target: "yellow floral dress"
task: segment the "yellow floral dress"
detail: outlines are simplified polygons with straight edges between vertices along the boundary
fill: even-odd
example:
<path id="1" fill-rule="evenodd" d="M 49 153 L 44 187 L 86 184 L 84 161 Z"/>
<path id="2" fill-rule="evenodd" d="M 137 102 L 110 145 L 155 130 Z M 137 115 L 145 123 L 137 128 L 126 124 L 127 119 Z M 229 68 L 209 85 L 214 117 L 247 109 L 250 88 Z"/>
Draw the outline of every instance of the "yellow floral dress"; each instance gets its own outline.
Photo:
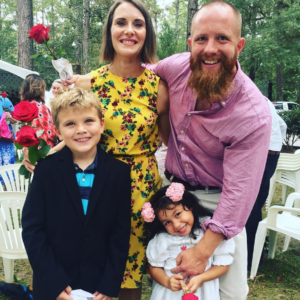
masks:
<path id="1" fill-rule="evenodd" d="M 131 168 L 132 193 L 131 210 L 131 231 L 129 255 L 121 288 L 139 288 L 144 273 L 146 258 L 145 253 L 146 245 L 145 245 L 144 222 L 141 216 L 141 210 L 144 203 L 160 188 L 161 182 L 157 167 L 157 163 L 154 153 L 157 149 L 158 145 L 158 128 L 156 103 L 159 79 L 153 72 L 145 69 L 142 75 L 136 78 L 124 78 L 113 75 L 105 65 L 91 73 L 91 89 L 99 98 L 101 102 L 105 121 L 105 129 L 100 142 L 103 149 L 118 159 L 127 163 Z"/>

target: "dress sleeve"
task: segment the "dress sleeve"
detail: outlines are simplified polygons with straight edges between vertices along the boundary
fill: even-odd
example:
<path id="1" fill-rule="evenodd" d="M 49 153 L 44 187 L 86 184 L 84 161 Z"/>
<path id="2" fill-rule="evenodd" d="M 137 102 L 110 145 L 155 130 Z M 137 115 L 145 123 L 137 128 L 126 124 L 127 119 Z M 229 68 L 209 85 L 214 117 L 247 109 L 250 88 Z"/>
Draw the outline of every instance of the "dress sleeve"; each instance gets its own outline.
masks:
<path id="1" fill-rule="evenodd" d="M 216 249 L 213 255 L 213 259 L 212 264 L 218 266 L 226 266 L 232 264 L 232 263 L 234 259 L 232 255 L 235 253 L 235 244 L 232 238 L 228 240 L 224 240 Z"/>
<path id="2" fill-rule="evenodd" d="M 5 108 L 9 109 L 9 111 L 14 111 L 14 107 L 10 100 L 7 98 L 5 98 L 4 107 Z"/>
<path id="3" fill-rule="evenodd" d="M 168 244 L 168 237 L 164 234 L 157 234 L 149 243 L 146 252 L 146 254 L 149 264 L 154 267 L 164 267 L 164 262 L 168 259 L 169 255 Z"/>

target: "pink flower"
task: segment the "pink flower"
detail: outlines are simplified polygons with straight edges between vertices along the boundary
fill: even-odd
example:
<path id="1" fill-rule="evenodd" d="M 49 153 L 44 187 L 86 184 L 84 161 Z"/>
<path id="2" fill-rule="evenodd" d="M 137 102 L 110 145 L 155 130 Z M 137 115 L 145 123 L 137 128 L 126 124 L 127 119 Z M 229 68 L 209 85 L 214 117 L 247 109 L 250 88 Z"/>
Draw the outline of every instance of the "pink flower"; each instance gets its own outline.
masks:
<path id="1" fill-rule="evenodd" d="M 127 93 L 121 93 L 120 97 L 121 95 L 121 98 L 123 98 L 127 96 Z"/>
<path id="2" fill-rule="evenodd" d="M 182 246 L 181 249 L 183 251 L 187 249 L 187 246 Z"/>
<path id="3" fill-rule="evenodd" d="M 146 222 L 152 222 L 154 220 L 155 216 L 154 211 L 150 203 L 151 202 L 147 202 L 145 203 L 144 203 L 141 214 L 145 221 Z"/>
<path id="4" fill-rule="evenodd" d="M 127 78 L 122 78 L 122 82 L 125 83 L 129 82 L 128 81 Z"/>
<path id="5" fill-rule="evenodd" d="M 121 129 L 122 131 L 126 131 L 127 127 L 126 129 L 126 125 L 121 125 Z"/>
<path id="6" fill-rule="evenodd" d="M 179 201 L 181 200 L 184 193 L 185 188 L 183 184 L 179 183 L 172 183 L 168 188 L 166 192 L 166 196 L 173 200 L 175 202 Z"/>

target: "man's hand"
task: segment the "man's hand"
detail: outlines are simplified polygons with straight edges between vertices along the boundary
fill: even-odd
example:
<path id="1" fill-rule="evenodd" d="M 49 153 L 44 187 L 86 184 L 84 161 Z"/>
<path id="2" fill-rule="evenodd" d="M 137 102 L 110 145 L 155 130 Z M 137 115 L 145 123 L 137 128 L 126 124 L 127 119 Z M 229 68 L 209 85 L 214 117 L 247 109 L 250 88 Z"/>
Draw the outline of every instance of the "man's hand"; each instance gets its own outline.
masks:
<path id="1" fill-rule="evenodd" d="M 31 162 L 29 160 L 28 153 L 28 149 L 26 148 L 24 152 L 24 158 L 22 162 L 26 168 L 29 172 L 33 173 L 33 172 L 35 168 L 35 166 L 31 164 Z M 37 164 L 38 163 L 34 164 L 37 165 Z"/>
<path id="2" fill-rule="evenodd" d="M 176 259 L 177 267 L 173 268 L 171 271 L 176 274 L 177 273 L 184 272 L 180 275 L 184 278 L 191 276 L 199 275 L 199 274 L 203 273 L 206 267 L 208 262 L 208 258 L 205 258 L 201 256 L 201 251 L 200 253 L 196 246 L 192 248 L 190 248 L 183 251 L 178 255 Z"/>
<path id="3" fill-rule="evenodd" d="M 70 286 L 69 286 L 55 299 L 58 300 L 72 300 L 74 299 L 70 296 L 69 296 L 71 292 L 71 290 L 72 290 Z"/>
<path id="4" fill-rule="evenodd" d="M 97 291 L 92 295 L 96 296 L 92 299 L 95 300 L 112 300 L 112 297 L 109 297 L 102 294 Z"/>
<path id="5" fill-rule="evenodd" d="M 174 275 L 170 277 L 169 276 L 169 281 L 168 288 L 173 291 L 177 291 L 181 290 L 181 280 L 183 280 L 183 278 L 180 274 L 176 274 Z"/>

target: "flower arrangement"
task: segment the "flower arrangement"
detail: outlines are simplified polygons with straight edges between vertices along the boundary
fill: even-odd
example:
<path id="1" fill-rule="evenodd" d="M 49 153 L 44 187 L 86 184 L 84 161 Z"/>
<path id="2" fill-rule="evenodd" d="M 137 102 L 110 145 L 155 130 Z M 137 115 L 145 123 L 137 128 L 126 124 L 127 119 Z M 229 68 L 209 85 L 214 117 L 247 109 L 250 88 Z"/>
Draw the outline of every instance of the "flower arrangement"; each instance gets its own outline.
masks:
<path id="1" fill-rule="evenodd" d="M 14 119 L 19 120 L 22 126 L 21 129 L 17 132 L 16 136 L 15 145 L 17 149 L 23 149 L 24 147 L 28 147 L 28 153 L 31 164 L 35 165 L 38 159 L 44 158 L 48 153 L 51 147 L 51 146 L 47 144 L 45 140 L 38 137 L 43 134 L 44 130 L 36 131 L 31 122 L 38 117 L 38 109 L 36 105 L 28 101 L 22 101 L 14 107 L 14 111 L 12 111 L 12 115 Z M 30 172 L 26 169 L 24 165 L 21 165 L 19 172 L 20 174 L 25 176 L 26 180 L 30 178 Z"/>
<path id="2" fill-rule="evenodd" d="M 63 58 L 57 58 L 67 54 L 64 49 L 56 49 L 56 51 L 51 50 L 48 44 L 49 39 L 50 41 L 49 32 L 50 28 L 48 25 L 47 29 L 43 24 L 39 24 L 32 27 L 29 33 L 29 38 L 31 38 L 39 44 L 44 44 L 48 50 L 48 54 L 41 51 L 30 57 L 33 59 L 42 60 L 44 59 L 51 60 L 54 67 L 59 73 L 62 80 L 69 79 L 73 77 L 73 73 L 72 66 L 67 59 Z"/>

